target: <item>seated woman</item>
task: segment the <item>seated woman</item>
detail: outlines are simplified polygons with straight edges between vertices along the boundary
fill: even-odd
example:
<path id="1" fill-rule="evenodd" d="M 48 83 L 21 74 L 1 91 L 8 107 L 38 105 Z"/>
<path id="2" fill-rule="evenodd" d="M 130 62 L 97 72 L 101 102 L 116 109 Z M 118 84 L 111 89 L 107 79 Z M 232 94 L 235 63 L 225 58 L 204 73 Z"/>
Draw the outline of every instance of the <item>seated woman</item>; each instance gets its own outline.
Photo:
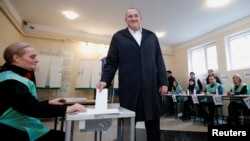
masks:
<path id="1" fill-rule="evenodd" d="M 239 110 L 247 111 L 248 109 L 246 105 L 244 103 L 242 99 L 232 99 L 230 103 L 229 102 L 228 111 L 229 115 L 228 124 L 233 125 L 240 125 L 239 116 L 240 116 L 240 112 Z M 227 92 L 227 95 L 231 96 L 232 95 L 244 95 L 249 94 L 248 91 L 248 85 L 242 82 L 241 76 L 238 74 L 234 74 L 232 78 L 233 81 L 233 85 L 229 88 L 231 89 Z"/>
<path id="2" fill-rule="evenodd" d="M 214 124 L 215 110 L 216 107 L 213 101 L 213 99 L 210 95 L 209 97 L 204 97 L 202 100 L 202 104 L 205 104 L 201 107 L 205 107 L 202 109 L 202 113 L 203 112 L 205 117 L 205 121 L 209 124 Z M 209 83 L 208 85 L 207 83 L 205 90 L 205 94 L 217 94 L 221 95 L 223 94 L 223 90 L 224 86 L 221 84 L 216 82 L 216 77 L 214 75 L 210 75 L 209 77 L 208 75 Z"/>
<path id="3" fill-rule="evenodd" d="M 18 42 L 10 45 L 5 49 L 3 55 L 4 55 L 5 63 L 0 69 L 0 124 L 1 138 L 13 141 L 65 141 L 65 134 L 63 131 L 55 130 L 49 128 L 42 123 L 38 118 L 50 118 L 54 117 L 63 116 L 67 113 L 72 113 L 77 111 L 84 112 L 87 110 L 83 105 L 77 103 L 71 106 L 67 106 L 63 104 L 64 100 L 63 98 L 58 98 L 51 100 L 42 101 L 38 101 L 35 83 L 34 76 L 32 76 L 34 70 L 38 62 L 37 54 L 34 48 L 31 44 L 24 42 Z"/>
<path id="4" fill-rule="evenodd" d="M 187 100 L 184 101 L 183 106 L 183 115 L 182 119 L 185 120 L 190 120 L 191 118 L 191 109 L 193 105 L 192 97 L 189 96 L 187 99 Z M 197 86 L 194 79 L 189 79 L 189 83 L 187 89 L 187 93 L 192 94 L 197 94 L 195 93 L 199 94 L 200 92 L 198 84 Z"/>
<path id="5" fill-rule="evenodd" d="M 174 80 L 172 86 L 173 86 L 171 92 L 173 94 L 182 94 L 182 88 L 176 80 Z"/>
<path id="6" fill-rule="evenodd" d="M 172 86 L 171 94 L 177 95 L 182 94 L 182 89 L 181 84 L 180 86 L 176 80 L 174 80 Z M 183 98 L 180 96 L 176 96 L 176 101 L 178 101 L 174 105 L 175 115 L 176 113 L 176 118 L 177 118 L 179 113 L 178 104 L 177 103 L 178 103 L 182 103 L 183 102 Z"/>

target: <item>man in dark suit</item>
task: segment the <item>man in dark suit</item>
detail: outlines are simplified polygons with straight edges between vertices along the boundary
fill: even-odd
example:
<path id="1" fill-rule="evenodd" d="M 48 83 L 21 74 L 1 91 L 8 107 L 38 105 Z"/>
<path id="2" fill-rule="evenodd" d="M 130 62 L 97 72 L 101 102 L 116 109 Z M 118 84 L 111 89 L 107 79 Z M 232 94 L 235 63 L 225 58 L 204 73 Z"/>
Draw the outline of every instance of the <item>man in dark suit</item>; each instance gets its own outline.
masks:
<path id="1" fill-rule="evenodd" d="M 140 13 L 138 9 L 134 8 L 127 9 L 125 16 L 125 20 L 128 26 L 128 27 L 117 32 L 113 35 L 108 53 L 106 62 L 100 82 L 97 85 L 97 89 L 101 90 L 106 87 L 110 86 L 116 72 L 119 68 L 119 98 L 120 106 L 135 111 L 136 116 L 135 118 L 136 122 L 144 120 L 147 134 L 147 141 L 160 141 L 160 118 L 161 114 L 160 99 L 160 95 L 166 94 L 168 89 L 168 83 L 166 77 L 166 71 L 164 62 L 159 43 L 157 37 L 153 32 L 143 28 L 140 26 L 142 18 Z"/>

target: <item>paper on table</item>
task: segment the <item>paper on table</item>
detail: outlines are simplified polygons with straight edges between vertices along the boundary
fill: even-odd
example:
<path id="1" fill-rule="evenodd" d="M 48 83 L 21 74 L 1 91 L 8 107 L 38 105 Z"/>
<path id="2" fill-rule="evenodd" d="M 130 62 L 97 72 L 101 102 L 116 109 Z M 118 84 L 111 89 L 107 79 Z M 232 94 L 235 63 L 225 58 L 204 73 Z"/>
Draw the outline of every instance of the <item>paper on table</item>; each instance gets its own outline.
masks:
<path id="1" fill-rule="evenodd" d="M 108 90 L 106 89 L 104 89 L 100 92 L 98 88 L 96 91 L 95 109 L 107 109 L 108 107 L 107 102 L 108 94 Z"/>
<path id="2" fill-rule="evenodd" d="M 244 98 L 243 100 L 246 105 L 247 105 L 248 109 L 250 109 L 250 97 L 246 97 L 248 98 Z"/>
<path id="3" fill-rule="evenodd" d="M 70 102 L 74 103 L 75 101 L 75 103 L 79 102 L 83 102 L 87 101 L 87 98 L 64 98 L 66 102 Z"/>
<path id="4" fill-rule="evenodd" d="M 110 109 L 104 109 L 106 110 L 101 109 L 97 110 L 98 109 L 91 109 L 87 108 L 87 112 L 80 112 L 76 114 L 89 115 L 100 115 L 115 114 L 119 114 L 119 112 L 118 108 Z"/>

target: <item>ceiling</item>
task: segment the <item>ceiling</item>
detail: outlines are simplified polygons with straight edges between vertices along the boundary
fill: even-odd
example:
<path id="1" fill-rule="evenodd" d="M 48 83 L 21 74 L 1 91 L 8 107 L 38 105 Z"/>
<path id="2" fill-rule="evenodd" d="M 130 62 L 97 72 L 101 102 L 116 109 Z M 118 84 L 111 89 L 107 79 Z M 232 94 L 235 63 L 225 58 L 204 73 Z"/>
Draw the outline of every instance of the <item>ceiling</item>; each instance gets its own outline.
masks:
<path id="1" fill-rule="evenodd" d="M 165 36 L 159 39 L 160 43 L 162 47 L 175 47 L 210 32 L 232 23 L 250 16 L 250 0 L 231 0 L 231 3 L 223 7 L 217 8 L 208 8 L 205 4 L 206 0 L 160 0 L 156 1 L 150 0 L 0 0 L 2 2 L 20 26 L 22 26 L 22 21 L 26 21 L 30 27 L 35 27 L 30 30 L 25 29 L 33 34 L 37 32 L 50 32 L 65 35 L 64 38 L 70 38 L 75 37 L 76 40 L 83 39 L 82 41 L 88 42 L 85 38 L 93 38 L 101 43 L 108 44 L 110 41 L 113 34 L 119 30 L 126 27 L 126 24 L 124 20 L 126 10 L 131 7 L 136 7 L 141 11 L 142 17 L 142 26 L 155 32 L 166 32 Z M 74 20 L 68 20 L 60 13 L 65 10 L 71 10 L 78 13 L 79 17 Z"/>

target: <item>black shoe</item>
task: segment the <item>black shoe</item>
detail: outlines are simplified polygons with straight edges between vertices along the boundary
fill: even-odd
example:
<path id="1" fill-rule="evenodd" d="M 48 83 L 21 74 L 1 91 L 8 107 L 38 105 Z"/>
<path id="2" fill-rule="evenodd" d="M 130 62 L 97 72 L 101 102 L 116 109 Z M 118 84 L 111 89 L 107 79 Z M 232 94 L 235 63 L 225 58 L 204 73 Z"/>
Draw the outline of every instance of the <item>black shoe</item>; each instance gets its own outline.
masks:
<path id="1" fill-rule="evenodd" d="M 191 120 L 191 117 L 189 116 L 183 116 L 180 118 L 184 121 L 185 120 Z"/>

